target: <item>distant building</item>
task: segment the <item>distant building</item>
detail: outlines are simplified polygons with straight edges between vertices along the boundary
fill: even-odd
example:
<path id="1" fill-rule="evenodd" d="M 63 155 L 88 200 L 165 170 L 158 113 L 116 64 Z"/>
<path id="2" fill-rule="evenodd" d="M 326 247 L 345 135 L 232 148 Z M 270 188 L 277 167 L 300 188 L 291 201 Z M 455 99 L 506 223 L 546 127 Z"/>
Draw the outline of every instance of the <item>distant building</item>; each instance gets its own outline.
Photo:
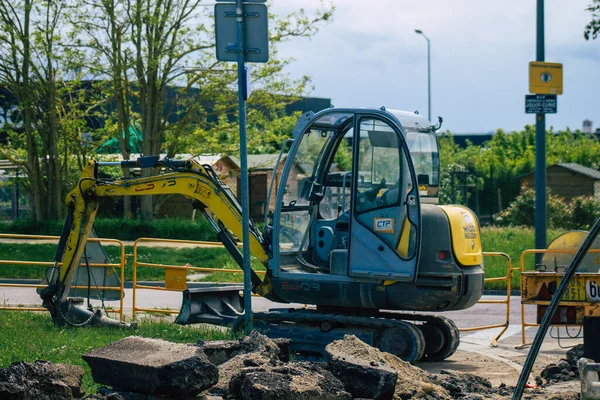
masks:
<path id="1" fill-rule="evenodd" d="M 593 123 L 591 120 L 587 119 L 585 119 L 582 124 L 582 132 L 588 134 L 592 134 L 593 130 Z"/>
<path id="2" fill-rule="evenodd" d="M 552 193 L 568 201 L 577 196 L 594 196 L 600 199 L 600 171 L 574 163 L 560 163 L 547 167 L 546 172 L 547 186 Z M 521 187 L 525 186 L 531 188 L 535 188 L 535 170 L 520 177 Z"/>

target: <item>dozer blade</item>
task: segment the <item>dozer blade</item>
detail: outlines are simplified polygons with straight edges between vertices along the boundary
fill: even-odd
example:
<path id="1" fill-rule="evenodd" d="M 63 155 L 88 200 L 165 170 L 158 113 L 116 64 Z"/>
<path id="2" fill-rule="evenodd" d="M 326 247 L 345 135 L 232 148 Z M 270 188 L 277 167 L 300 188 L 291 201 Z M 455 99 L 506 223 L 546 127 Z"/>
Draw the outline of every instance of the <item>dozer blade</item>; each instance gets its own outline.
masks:
<path id="1" fill-rule="evenodd" d="M 188 289 L 183 292 L 183 299 L 180 312 L 175 321 L 178 324 L 183 325 L 199 323 L 206 323 L 225 326 L 233 324 L 244 312 L 243 303 L 243 299 L 240 293 L 243 289 L 243 285 L 208 285 L 204 287 Z"/>

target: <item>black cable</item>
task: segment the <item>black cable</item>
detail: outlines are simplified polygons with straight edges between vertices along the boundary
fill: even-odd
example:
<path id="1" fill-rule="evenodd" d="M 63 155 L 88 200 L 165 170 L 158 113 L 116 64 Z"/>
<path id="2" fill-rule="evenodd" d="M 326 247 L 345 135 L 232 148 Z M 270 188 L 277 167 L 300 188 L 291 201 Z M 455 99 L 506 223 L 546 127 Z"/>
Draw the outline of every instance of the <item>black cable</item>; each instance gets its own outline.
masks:
<path id="1" fill-rule="evenodd" d="M 594 225 L 575 255 L 560 282 L 555 293 L 553 295 L 550 304 L 546 310 L 522 369 L 511 400 L 520 400 L 523 394 L 524 389 L 540 349 L 543 340 L 547 332 L 553 316 L 566 290 L 578 267 L 600 231 L 600 217 Z"/>
<path id="2" fill-rule="evenodd" d="M 91 274 L 89 262 L 87 254 L 87 243 L 84 247 L 84 257 L 86 265 L 87 273 L 88 277 L 87 292 L 87 301 L 88 309 L 92 310 L 91 299 Z"/>
<path id="3" fill-rule="evenodd" d="M 104 294 L 100 291 L 96 278 L 92 273 L 91 275 L 92 280 L 93 278 L 95 289 L 96 287 L 96 291 L 100 299 L 101 303 L 101 307 L 107 314 L 106 306 L 105 308 Z"/>

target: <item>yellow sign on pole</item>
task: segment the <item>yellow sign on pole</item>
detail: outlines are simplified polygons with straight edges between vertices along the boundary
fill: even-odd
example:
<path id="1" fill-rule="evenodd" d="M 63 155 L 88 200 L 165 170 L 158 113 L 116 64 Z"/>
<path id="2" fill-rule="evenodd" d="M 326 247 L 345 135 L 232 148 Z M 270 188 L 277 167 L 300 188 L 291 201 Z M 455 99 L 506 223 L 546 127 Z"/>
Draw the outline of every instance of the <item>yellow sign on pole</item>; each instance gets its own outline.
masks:
<path id="1" fill-rule="evenodd" d="M 560 63 L 538 62 L 529 62 L 529 92 L 533 94 L 552 94 L 559 95 L 563 93 L 563 65 Z"/>

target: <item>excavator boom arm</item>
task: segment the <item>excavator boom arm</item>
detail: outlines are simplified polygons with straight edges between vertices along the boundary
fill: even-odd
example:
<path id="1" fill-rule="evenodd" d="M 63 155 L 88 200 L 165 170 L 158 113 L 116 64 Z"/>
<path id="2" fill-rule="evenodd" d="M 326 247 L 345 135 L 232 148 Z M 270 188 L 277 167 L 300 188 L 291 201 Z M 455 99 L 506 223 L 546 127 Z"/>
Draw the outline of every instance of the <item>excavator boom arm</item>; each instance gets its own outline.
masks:
<path id="1" fill-rule="evenodd" d="M 179 194 L 196 201 L 207 217 L 206 208 L 212 211 L 219 221 L 236 236 L 242 237 L 242 218 L 239 204 L 233 194 L 208 167 L 200 165 L 194 159 L 185 160 L 185 167 L 173 172 L 150 177 L 106 181 L 97 179 L 98 162 L 90 161 L 82 172 L 81 177 L 75 189 L 68 194 L 66 200 L 69 211 L 55 260 L 59 275 L 55 272 L 48 290 L 42 295 L 45 303 L 66 300 L 72 282 L 74 278 L 98 209 L 99 198 L 104 197 Z M 250 251 L 257 259 L 266 265 L 269 258 L 262 244 L 262 236 L 255 226 L 251 226 Z M 239 250 L 230 241 L 229 245 L 224 242 L 228 251 L 238 260 Z M 211 220 L 212 224 L 222 242 L 229 237 Z M 261 285 L 260 278 L 253 272 L 253 286 Z M 62 258 L 62 267 L 58 267 Z"/>

